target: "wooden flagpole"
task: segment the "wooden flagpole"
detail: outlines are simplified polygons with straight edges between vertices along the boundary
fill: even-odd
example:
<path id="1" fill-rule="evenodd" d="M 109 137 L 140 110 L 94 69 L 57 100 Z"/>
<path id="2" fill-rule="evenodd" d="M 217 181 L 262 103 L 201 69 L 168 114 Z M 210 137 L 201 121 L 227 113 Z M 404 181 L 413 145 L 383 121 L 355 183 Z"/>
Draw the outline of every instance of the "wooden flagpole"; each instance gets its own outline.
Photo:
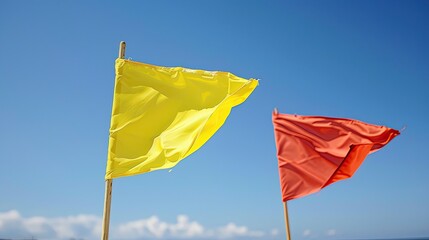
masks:
<path id="1" fill-rule="evenodd" d="M 286 238 L 287 240 L 291 240 L 291 237 L 289 223 L 288 210 L 287 205 L 287 201 L 282 202 L 284 203 L 284 216 L 285 222 L 286 234 Z M 276 108 L 275 107 L 273 113 L 276 114 L 278 114 L 278 109 Z"/>
<path id="2" fill-rule="evenodd" d="M 105 194 L 104 209 L 103 214 L 102 233 L 101 240 L 108 240 L 109 231 L 110 215 L 111 204 L 112 184 L 112 179 L 107 179 L 105 183 Z"/>
<path id="3" fill-rule="evenodd" d="M 108 240 L 109 231 L 110 215 L 111 204 L 112 190 L 112 179 L 107 179 L 105 183 L 105 196 L 104 207 L 103 216 L 102 229 L 102 233 L 101 240 Z M 120 42 L 119 51 L 119 58 L 123 59 L 125 55 L 125 49 L 126 43 L 123 41 Z"/>
<path id="4" fill-rule="evenodd" d="M 285 200 L 284 205 L 284 214 L 286 229 L 287 240 L 291 240 L 290 230 L 289 223 L 288 212 L 287 203 Z"/>

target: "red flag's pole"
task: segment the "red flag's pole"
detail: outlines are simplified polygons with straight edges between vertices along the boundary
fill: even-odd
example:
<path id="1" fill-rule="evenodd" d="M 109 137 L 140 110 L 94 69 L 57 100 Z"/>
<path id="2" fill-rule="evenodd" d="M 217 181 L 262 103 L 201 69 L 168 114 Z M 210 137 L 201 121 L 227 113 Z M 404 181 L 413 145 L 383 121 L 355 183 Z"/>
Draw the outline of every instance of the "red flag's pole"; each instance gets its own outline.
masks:
<path id="1" fill-rule="evenodd" d="M 288 212 L 287 203 L 285 200 L 284 205 L 284 215 L 285 219 L 286 231 L 287 240 L 291 240 L 290 232 L 289 223 Z"/>
<path id="2" fill-rule="evenodd" d="M 287 240 L 291 240 L 291 236 L 290 232 L 289 221 L 288 214 L 287 201 L 282 202 L 284 203 L 284 214 L 285 222 L 286 234 L 286 238 Z M 277 115 L 278 113 L 278 109 L 276 108 L 275 107 L 273 113 Z"/>
<path id="3" fill-rule="evenodd" d="M 110 215 L 111 204 L 112 188 L 112 179 L 107 179 L 105 185 L 105 196 L 104 207 L 103 216 L 102 229 L 102 233 L 101 240 L 108 240 L 109 231 Z M 123 41 L 120 42 L 119 51 L 119 55 L 118 57 L 123 59 L 125 55 L 125 49 L 126 43 Z"/>

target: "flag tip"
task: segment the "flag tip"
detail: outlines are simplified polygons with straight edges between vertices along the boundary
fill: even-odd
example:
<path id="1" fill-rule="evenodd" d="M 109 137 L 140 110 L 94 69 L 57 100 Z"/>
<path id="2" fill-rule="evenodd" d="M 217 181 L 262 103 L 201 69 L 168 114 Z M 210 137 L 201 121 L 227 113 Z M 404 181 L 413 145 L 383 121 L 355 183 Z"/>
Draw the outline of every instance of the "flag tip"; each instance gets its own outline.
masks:
<path id="1" fill-rule="evenodd" d="M 125 56 L 125 49 L 126 45 L 125 41 L 121 41 L 119 47 L 119 53 L 118 58 L 119 58 L 123 59 Z"/>
<path id="2" fill-rule="evenodd" d="M 278 114 L 278 111 L 276 107 L 275 107 L 273 111 L 274 114 Z"/>

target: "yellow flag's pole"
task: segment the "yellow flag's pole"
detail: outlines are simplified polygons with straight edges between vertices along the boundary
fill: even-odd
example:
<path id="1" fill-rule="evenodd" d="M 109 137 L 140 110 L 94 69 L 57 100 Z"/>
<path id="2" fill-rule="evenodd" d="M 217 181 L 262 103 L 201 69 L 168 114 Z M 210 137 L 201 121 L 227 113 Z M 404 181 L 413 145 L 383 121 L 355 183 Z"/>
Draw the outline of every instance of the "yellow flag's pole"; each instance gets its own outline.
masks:
<path id="1" fill-rule="evenodd" d="M 102 233 L 101 240 L 108 240 L 109 230 L 110 214 L 111 204 L 112 184 L 112 179 L 107 179 L 105 183 L 105 194 L 104 209 L 103 214 Z"/>
<path id="2" fill-rule="evenodd" d="M 110 215 L 111 204 L 112 188 L 112 179 L 107 179 L 105 183 L 105 196 L 104 207 L 103 216 L 102 229 L 102 233 L 101 240 L 108 240 L 109 231 Z M 124 41 L 120 41 L 119 52 L 119 58 L 124 58 L 125 54 L 125 47 L 126 45 Z"/>
<path id="3" fill-rule="evenodd" d="M 126 45 L 125 41 L 121 41 L 120 44 L 119 51 L 119 55 L 118 57 L 122 59 L 125 57 L 125 49 Z"/>
<path id="4" fill-rule="evenodd" d="M 289 223 L 288 212 L 287 203 L 285 200 L 284 205 L 284 215 L 286 228 L 286 232 L 287 240 L 291 240 L 290 230 Z"/>

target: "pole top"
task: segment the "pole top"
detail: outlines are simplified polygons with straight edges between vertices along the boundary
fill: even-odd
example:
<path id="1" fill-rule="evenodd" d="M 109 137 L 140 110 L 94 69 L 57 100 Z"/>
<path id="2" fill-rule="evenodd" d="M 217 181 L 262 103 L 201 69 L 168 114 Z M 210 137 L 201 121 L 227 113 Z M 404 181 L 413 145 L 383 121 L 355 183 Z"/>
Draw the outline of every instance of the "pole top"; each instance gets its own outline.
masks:
<path id="1" fill-rule="evenodd" d="M 120 44 L 119 49 L 119 53 L 118 58 L 119 58 L 123 59 L 125 56 L 125 49 L 126 45 L 125 41 L 121 41 Z"/>

